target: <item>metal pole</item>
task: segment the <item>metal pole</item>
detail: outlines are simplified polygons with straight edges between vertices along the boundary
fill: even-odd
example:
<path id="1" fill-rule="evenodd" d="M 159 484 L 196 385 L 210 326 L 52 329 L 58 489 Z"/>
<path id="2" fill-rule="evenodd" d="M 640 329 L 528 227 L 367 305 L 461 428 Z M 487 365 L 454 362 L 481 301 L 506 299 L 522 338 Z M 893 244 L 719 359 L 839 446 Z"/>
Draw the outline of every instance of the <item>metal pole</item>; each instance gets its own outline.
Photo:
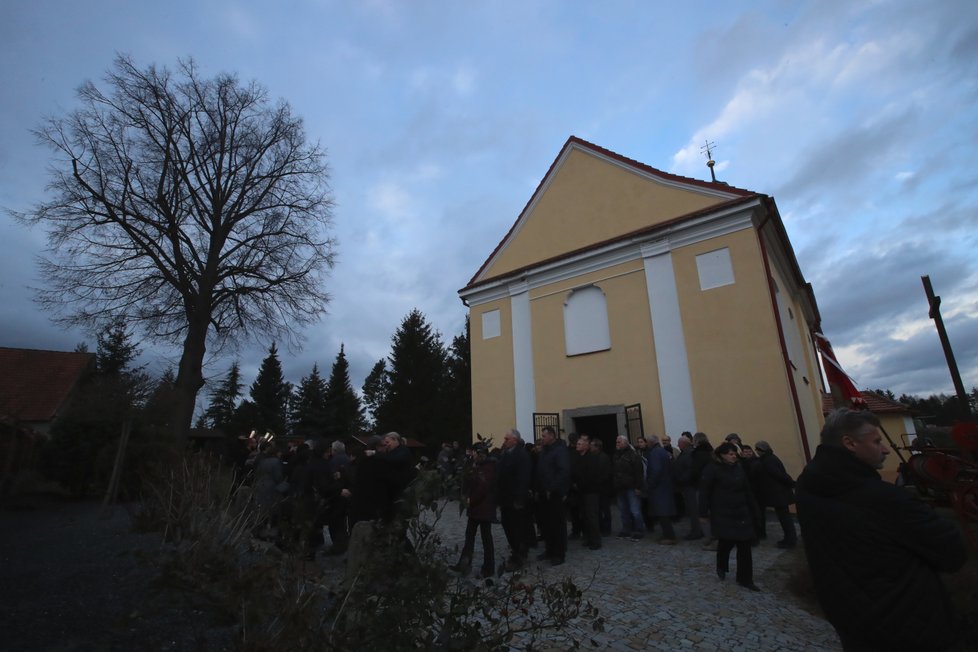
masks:
<path id="1" fill-rule="evenodd" d="M 960 405 L 960 410 L 964 418 L 970 419 L 971 415 L 968 396 L 964 388 L 942 318 L 940 311 L 941 298 L 934 294 L 929 276 L 925 275 L 921 277 L 929 305 L 929 316 L 935 323 Z"/>

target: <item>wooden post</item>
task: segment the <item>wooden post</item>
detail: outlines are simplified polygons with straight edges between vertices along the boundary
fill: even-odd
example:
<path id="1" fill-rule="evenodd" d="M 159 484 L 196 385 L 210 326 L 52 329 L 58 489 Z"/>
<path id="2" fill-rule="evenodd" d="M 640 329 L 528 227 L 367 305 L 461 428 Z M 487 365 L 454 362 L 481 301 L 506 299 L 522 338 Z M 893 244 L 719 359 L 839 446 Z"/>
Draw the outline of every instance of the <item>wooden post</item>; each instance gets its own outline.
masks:
<path id="1" fill-rule="evenodd" d="M 103 501 L 102 510 L 102 515 L 107 517 L 110 513 L 109 508 L 114 505 L 117 498 L 119 485 L 122 469 L 124 464 L 125 452 L 130 434 L 132 422 L 131 417 L 127 417 L 124 422 L 116 455 L 110 482 Z"/>

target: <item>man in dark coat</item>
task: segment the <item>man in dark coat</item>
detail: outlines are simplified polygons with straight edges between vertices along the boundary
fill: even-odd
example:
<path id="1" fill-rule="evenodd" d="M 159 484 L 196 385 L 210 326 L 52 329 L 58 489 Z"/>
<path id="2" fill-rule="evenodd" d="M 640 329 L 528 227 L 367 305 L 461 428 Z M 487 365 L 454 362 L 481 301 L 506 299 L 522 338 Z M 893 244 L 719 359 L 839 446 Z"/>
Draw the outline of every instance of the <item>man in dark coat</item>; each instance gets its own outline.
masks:
<path id="1" fill-rule="evenodd" d="M 682 495 L 685 509 L 685 515 L 689 521 L 690 531 L 683 539 L 692 540 L 702 539 L 704 535 L 699 519 L 698 498 L 697 486 L 700 478 L 694 476 L 692 436 L 688 433 L 683 433 L 678 440 L 679 454 L 675 459 L 673 467 L 674 473 L 674 481 Z"/>
<path id="2" fill-rule="evenodd" d="M 570 453 L 564 441 L 558 439 L 553 428 L 546 426 L 541 430 L 542 448 L 537 462 L 536 475 L 536 487 L 538 499 L 542 504 L 541 515 L 544 520 L 542 524 L 545 544 L 545 551 L 538 556 L 539 561 L 549 560 L 552 565 L 564 564 L 567 545 L 567 532 L 565 499 L 571 483 L 570 460 Z"/>
<path id="3" fill-rule="evenodd" d="M 508 430 L 504 435 L 501 447 L 502 451 L 497 463 L 496 501 L 500 509 L 500 519 L 510 550 L 510 556 L 503 566 L 504 571 L 510 572 L 520 569 L 525 563 L 529 544 L 528 537 L 532 529 L 531 518 L 531 507 L 529 497 L 532 473 L 532 463 L 519 431 L 514 428 Z"/>
<path id="4" fill-rule="evenodd" d="M 644 537 L 645 530 L 644 519 L 642 514 L 640 497 L 645 487 L 645 468 L 640 455 L 631 445 L 625 436 L 619 435 L 616 440 L 616 450 L 613 462 L 613 483 L 616 494 L 622 529 L 617 538 L 639 541 Z"/>
<path id="5" fill-rule="evenodd" d="M 601 548 L 601 537 L 599 516 L 600 502 L 600 495 L 604 481 L 603 472 L 607 467 L 601 463 L 606 461 L 602 453 L 595 453 L 591 451 L 590 440 L 586 435 L 582 435 L 577 442 L 576 452 L 573 458 L 577 461 L 573 466 L 573 483 L 580 497 L 580 510 L 582 530 L 585 544 L 592 550 L 597 550 Z"/>
<path id="6" fill-rule="evenodd" d="M 760 459 L 754 467 L 760 506 L 764 511 L 768 506 L 773 508 L 782 528 L 783 538 L 776 544 L 778 548 L 793 549 L 798 541 L 793 519 L 788 507 L 795 502 L 794 492 L 795 480 L 788 474 L 782 461 L 776 456 L 768 442 L 761 440 L 754 445 Z M 764 529 L 766 519 L 762 518 L 760 522 Z M 759 534 L 763 536 L 766 532 L 763 528 Z"/>
<path id="7" fill-rule="evenodd" d="M 662 529 L 662 536 L 657 543 L 668 545 L 674 545 L 678 542 L 673 527 L 672 518 L 676 513 L 673 476 L 673 457 L 661 444 L 659 438 L 655 435 L 651 435 L 647 438 L 648 446 L 648 464 L 646 480 L 646 494 L 649 513 Z"/>
<path id="8" fill-rule="evenodd" d="M 962 534 L 956 524 L 941 517 L 907 489 L 884 482 L 877 472 L 889 451 L 883 443 L 879 420 L 867 411 L 841 410 L 830 413 L 821 433 L 821 444 L 799 479 L 796 489 L 798 515 L 804 546 L 819 602 L 829 621 L 838 630 L 845 651 L 882 650 L 943 650 L 953 644 L 955 636 L 953 612 L 939 573 L 958 570 L 968 558 Z"/>
<path id="9" fill-rule="evenodd" d="M 402 503 L 404 492 L 417 474 L 413 458 L 402 436 L 396 432 L 387 432 L 382 439 L 382 448 L 378 456 L 383 465 L 383 477 L 386 487 L 386 494 L 385 507 L 381 514 L 382 518 L 389 521 L 398 516 L 398 510 Z"/>
<path id="10" fill-rule="evenodd" d="M 332 544 L 327 554 L 341 554 L 345 552 L 349 541 L 349 499 L 342 495 L 344 489 L 349 490 L 352 485 L 351 461 L 346 452 L 345 444 L 341 441 L 337 440 L 330 445 L 330 455 L 327 465 L 327 473 L 328 483 L 323 493 L 326 512 L 326 519 Z"/>
<path id="11" fill-rule="evenodd" d="M 371 521 L 380 518 L 386 508 L 388 492 L 384 477 L 384 464 L 377 455 L 378 449 L 382 444 L 382 439 L 378 436 L 372 436 L 367 440 L 365 450 L 351 463 L 352 479 L 352 487 L 341 490 L 341 495 L 349 501 L 349 522 L 351 530 L 356 523 L 363 521 Z"/>

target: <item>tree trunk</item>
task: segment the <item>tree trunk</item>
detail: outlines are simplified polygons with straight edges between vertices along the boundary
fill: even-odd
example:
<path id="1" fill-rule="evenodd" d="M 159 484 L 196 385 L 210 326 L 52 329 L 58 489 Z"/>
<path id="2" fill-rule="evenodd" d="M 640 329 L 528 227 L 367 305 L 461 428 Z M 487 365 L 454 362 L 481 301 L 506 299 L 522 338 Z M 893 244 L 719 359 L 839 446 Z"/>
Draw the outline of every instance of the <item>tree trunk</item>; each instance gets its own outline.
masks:
<path id="1" fill-rule="evenodd" d="M 197 394 L 204 384 L 202 372 L 202 364 L 206 349 L 207 321 L 191 319 L 185 340 L 175 385 L 175 397 L 173 429 L 177 441 L 186 441 L 191 427 Z"/>

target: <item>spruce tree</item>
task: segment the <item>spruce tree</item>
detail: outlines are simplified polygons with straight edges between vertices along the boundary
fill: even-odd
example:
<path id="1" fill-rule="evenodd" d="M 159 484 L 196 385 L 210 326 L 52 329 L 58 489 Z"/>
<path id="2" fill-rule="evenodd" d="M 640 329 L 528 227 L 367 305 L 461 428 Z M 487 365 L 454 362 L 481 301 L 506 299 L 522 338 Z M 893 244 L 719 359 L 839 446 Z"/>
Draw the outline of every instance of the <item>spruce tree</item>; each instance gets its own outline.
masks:
<path id="1" fill-rule="evenodd" d="M 224 431 L 228 435 L 232 434 L 232 426 L 237 405 L 242 392 L 242 383 L 240 377 L 240 366 L 236 360 L 231 366 L 226 376 L 214 389 L 211 393 L 208 407 L 204 413 L 204 422 L 208 427 Z"/>
<path id="2" fill-rule="evenodd" d="M 454 337 L 451 346 L 448 351 L 446 369 L 447 375 L 444 395 L 445 399 L 444 407 L 445 417 L 444 422 L 450 439 L 454 441 L 469 442 L 472 436 L 472 408 L 469 321 L 467 316 L 464 327 L 460 334 Z"/>
<path id="3" fill-rule="evenodd" d="M 445 365 L 446 354 L 439 334 L 427 321 L 423 314 L 415 308 L 402 322 L 392 339 L 392 349 L 390 357 L 389 385 L 386 398 L 375 414 L 376 426 L 379 431 L 395 430 L 406 436 L 413 437 L 428 445 L 435 445 L 450 439 L 443 412 L 445 378 L 446 374 Z"/>
<path id="4" fill-rule="evenodd" d="M 326 396 L 326 407 L 328 426 L 325 434 L 332 439 L 341 439 L 351 435 L 356 435 L 363 432 L 366 424 L 360 399 L 353 389 L 349 377 L 349 366 L 346 358 L 343 343 L 334 362 L 329 379 Z"/>
<path id="5" fill-rule="evenodd" d="M 285 436 L 287 432 L 287 421 L 286 417 L 290 393 L 290 385 L 285 382 L 281 364 L 278 358 L 276 344 L 273 342 L 266 357 L 262 362 L 258 374 L 250 389 L 250 397 L 255 409 L 253 428 L 261 434 L 270 432 L 278 436 Z"/>
<path id="6" fill-rule="evenodd" d="M 363 400 L 365 407 L 369 414 L 367 421 L 368 428 L 377 431 L 377 415 L 381 405 L 386 403 L 389 386 L 389 376 L 386 365 L 386 359 L 380 359 L 373 367 L 371 371 L 367 376 L 362 387 Z"/>
<path id="7" fill-rule="evenodd" d="M 326 405 L 327 383 L 320 375 L 318 367 L 315 363 L 310 374 L 302 379 L 295 397 L 295 407 L 292 418 L 293 422 L 293 433 L 297 436 L 307 438 L 324 435 L 328 424 Z"/>

